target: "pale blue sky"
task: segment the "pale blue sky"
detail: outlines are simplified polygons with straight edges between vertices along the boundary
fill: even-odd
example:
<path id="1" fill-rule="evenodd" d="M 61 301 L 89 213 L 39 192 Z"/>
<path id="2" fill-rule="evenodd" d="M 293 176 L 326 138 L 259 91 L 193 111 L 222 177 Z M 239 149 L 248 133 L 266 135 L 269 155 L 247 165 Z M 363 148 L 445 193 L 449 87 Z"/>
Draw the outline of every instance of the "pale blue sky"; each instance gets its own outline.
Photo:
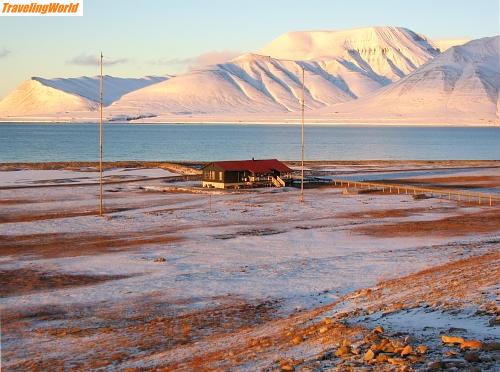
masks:
<path id="1" fill-rule="evenodd" d="M 106 67 L 107 74 L 122 76 L 140 76 L 148 74 L 178 73 L 201 54 L 217 51 L 245 52 L 258 50 L 282 33 L 301 30 L 325 30 L 390 25 L 406 27 L 432 38 L 476 38 L 499 34 L 499 0 L 309 0 L 305 1 L 259 0 L 248 1 L 229 0 L 84 0 L 84 17 L 0 17 L 0 99 L 29 76 L 59 77 L 65 76 L 96 75 L 96 67 L 88 62 L 89 56 L 97 55 L 101 49 L 115 63 Z"/>

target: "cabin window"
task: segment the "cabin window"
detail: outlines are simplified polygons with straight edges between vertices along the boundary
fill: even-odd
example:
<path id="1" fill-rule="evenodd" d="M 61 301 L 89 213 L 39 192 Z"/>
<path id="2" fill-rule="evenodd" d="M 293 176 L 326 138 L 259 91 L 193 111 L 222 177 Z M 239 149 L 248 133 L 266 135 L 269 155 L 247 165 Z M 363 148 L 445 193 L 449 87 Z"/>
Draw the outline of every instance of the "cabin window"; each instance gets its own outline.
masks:
<path id="1" fill-rule="evenodd" d="M 222 181 L 223 179 L 223 173 L 221 170 L 219 173 L 219 180 Z"/>

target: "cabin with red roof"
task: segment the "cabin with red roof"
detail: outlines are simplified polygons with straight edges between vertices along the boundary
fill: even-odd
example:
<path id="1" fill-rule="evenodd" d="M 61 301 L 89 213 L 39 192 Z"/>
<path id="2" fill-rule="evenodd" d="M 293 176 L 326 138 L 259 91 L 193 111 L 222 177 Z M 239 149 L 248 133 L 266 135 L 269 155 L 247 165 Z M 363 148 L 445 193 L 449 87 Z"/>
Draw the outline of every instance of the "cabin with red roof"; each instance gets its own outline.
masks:
<path id="1" fill-rule="evenodd" d="M 277 187 L 284 187 L 291 181 L 292 175 L 292 169 L 277 159 L 273 159 L 257 160 L 253 159 L 251 160 L 229 161 L 220 161 L 209 163 L 203 168 L 202 179 L 202 183 L 203 187 L 212 188 L 235 188 L 272 186 Z"/>

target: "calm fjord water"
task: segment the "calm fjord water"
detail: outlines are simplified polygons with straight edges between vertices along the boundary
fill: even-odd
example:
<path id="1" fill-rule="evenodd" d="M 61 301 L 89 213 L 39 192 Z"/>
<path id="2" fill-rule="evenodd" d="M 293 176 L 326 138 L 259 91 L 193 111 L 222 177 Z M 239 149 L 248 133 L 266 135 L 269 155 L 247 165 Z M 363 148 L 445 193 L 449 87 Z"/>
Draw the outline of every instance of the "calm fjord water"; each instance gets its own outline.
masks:
<path id="1" fill-rule="evenodd" d="M 295 160 L 300 158 L 300 125 L 245 125 L 175 124 L 155 125 L 133 124 L 106 124 L 104 128 L 104 157 L 106 161 L 127 160 L 201 160 L 215 160 L 257 158 L 277 158 L 285 160 Z M 351 160 L 390 159 L 398 160 L 417 159 L 454 160 L 458 159 L 479 160 L 500 160 L 500 128 L 490 127 L 355 126 L 332 126 L 306 125 L 306 159 L 311 160 Z M 0 124 L 0 162 L 91 161 L 96 160 L 98 153 L 98 130 L 96 124 Z"/>

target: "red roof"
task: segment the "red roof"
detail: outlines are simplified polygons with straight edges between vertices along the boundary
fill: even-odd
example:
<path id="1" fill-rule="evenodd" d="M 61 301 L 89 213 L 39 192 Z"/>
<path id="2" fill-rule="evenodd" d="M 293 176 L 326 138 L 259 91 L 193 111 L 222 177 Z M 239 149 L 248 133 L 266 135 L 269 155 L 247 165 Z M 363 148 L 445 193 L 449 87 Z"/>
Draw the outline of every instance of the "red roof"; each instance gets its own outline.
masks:
<path id="1" fill-rule="evenodd" d="M 252 160 L 230 161 L 221 161 L 210 163 L 215 166 L 220 168 L 226 171 L 243 171 L 247 170 L 253 173 L 271 173 L 274 171 L 278 171 L 284 173 L 288 173 L 293 171 L 283 163 L 276 159 L 266 159 L 264 160 Z"/>

